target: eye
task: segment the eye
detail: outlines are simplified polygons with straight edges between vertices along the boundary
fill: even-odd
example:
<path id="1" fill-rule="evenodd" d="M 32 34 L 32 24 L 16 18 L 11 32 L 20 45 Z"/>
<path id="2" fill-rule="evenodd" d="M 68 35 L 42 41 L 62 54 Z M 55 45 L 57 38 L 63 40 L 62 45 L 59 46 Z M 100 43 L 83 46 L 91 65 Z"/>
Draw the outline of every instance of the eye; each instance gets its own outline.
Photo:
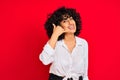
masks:
<path id="1" fill-rule="evenodd" d="M 66 23 L 68 21 L 64 20 L 63 19 L 63 23 Z"/>

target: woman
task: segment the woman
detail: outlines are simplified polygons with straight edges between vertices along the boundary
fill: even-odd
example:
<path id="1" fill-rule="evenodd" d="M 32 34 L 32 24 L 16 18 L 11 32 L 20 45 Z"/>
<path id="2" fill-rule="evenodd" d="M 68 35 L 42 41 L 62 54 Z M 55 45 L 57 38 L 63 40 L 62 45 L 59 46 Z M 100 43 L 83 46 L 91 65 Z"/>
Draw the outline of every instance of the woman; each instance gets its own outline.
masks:
<path id="1" fill-rule="evenodd" d="M 81 30 L 81 21 L 80 14 L 75 11 L 77 10 L 70 8 L 68 8 L 62 7 L 53 12 L 53 13 L 47 20 L 45 24 L 45 28 L 47 32 L 47 34 L 49 38 L 48 42 L 46 43 L 42 52 L 39 57 L 39 58 L 43 63 L 43 64 L 47 65 L 51 63 L 50 69 L 49 72 L 50 73 L 49 80 L 88 80 L 88 75 L 87 77 L 88 69 L 88 46 L 87 41 L 79 37 L 76 36 L 79 35 L 79 34 Z"/>

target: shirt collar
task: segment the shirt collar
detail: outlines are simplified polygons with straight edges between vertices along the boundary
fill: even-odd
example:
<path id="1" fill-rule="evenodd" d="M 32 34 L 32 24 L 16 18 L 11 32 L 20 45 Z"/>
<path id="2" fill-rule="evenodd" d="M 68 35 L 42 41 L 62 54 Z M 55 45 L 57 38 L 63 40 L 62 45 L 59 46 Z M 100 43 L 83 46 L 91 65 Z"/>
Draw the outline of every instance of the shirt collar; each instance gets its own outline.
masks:
<path id="1" fill-rule="evenodd" d="M 75 36 L 76 42 L 76 46 L 78 46 L 82 45 L 82 41 L 80 37 Z M 65 46 L 64 40 L 63 39 L 57 42 L 58 45 L 62 45 Z"/>

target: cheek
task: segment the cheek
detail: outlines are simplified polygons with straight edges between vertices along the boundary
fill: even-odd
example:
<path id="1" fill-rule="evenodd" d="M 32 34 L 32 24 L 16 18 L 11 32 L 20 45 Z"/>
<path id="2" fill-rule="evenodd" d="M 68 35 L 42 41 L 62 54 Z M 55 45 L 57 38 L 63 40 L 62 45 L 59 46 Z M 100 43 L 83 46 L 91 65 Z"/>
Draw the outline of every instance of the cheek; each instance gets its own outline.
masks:
<path id="1" fill-rule="evenodd" d="M 67 25 L 65 24 L 63 24 L 61 25 L 63 29 L 66 29 L 67 27 Z"/>
<path id="2" fill-rule="evenodd" d="M 76 22 L 74 21 L 73 22 L 76 26 Z"/>

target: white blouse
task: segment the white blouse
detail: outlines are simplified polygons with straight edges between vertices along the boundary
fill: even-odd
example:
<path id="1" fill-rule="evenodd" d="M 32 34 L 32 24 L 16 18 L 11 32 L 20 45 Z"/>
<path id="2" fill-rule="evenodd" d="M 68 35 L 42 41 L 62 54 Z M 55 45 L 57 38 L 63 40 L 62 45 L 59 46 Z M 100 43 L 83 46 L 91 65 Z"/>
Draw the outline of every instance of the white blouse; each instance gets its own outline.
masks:
<path id="1" fill-rule="evenodd" d="M 88 80 L 88 44 L 86 40 L 78 37 L 76 35 L 75 37 L 76 41 L 76 45 L 73 50 L 72 53 L 69 53 L 68 49 L 63 40 L 57 41 L 55 48 L 55 49 L 52 48 L 48 43 L 48 41 L 46 44 L 43 49 L 42 53 L 40 54 L 39 58 L 42 62 L 44 65 L 48 65 L 48 64 L 52 63 L 50 67 L 49 73 L 52 73 L 59 76 L 65 76 L 63 80 L 67 80 L 67 78 L 71 78 L 72 76 L 73 80 L 79 80 L 79 76 L 83 76 L 83 80 Z"/>

